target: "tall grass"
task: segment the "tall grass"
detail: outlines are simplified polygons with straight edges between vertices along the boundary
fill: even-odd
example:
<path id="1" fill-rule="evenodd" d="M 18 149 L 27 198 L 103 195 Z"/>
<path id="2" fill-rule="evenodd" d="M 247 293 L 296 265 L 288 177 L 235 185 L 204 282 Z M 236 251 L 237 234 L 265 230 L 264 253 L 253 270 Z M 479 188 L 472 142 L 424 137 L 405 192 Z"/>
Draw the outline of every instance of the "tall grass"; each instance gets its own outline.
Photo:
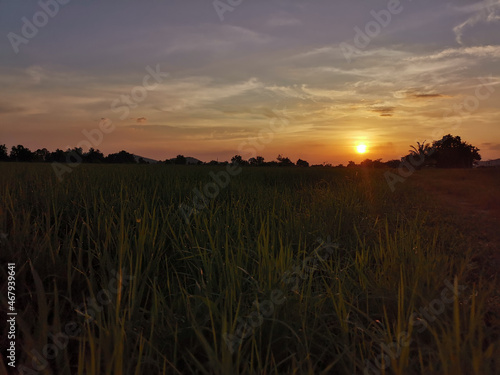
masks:
<path id="1" fill-rule="evenodd" d="M 0 164 L 0 231 L 9 235 L 1 243 L 0 263 L 17 262 L 18 351 L 20 364 L 33 368 L 42 353 L 39 369 L 41 374 L 326 374 L 381 373 L 414 374 L 495 374 L 500 351 L 497 330 L 484 324 L 488 300 L 495 290 L 481 279 L 462 291 L 471 270 L 471 245 L 450 226 L 443 227 L 425 208 L 423 194 L 408 184 L 391 194 L 380 171 L 270 168 L 247 168 L 187 224 L 178 209 L 180 203 L 190 204 L 193 189 L 209 181 L 207 167 L 151 166 L 80 166 L 59 183 L 48 165 Z M 239 325 L 275 292 L 279 292 L 284 301 L 230 352 L 224 334 L 235 335 Z M 457 295 L 432 321 L 419 313 L 441 295 L 450 282 Z M 54 357 L 43 363 L 44 351 L 71 322 L 78 334 L 70 337 Z M 304 263 L 327 238 L 337 244 L 331 257 L 306 270 Z M 303 275 L 294 286 L 284 281 L 291 271 Z M 392 355 L 380 356 L 385 347 L 393 348 Z M 378 356 L 383 362 L 380 370 L 374 363 Z M 407 337 L 408 346 L 400 344 L 400 337 Z"/>

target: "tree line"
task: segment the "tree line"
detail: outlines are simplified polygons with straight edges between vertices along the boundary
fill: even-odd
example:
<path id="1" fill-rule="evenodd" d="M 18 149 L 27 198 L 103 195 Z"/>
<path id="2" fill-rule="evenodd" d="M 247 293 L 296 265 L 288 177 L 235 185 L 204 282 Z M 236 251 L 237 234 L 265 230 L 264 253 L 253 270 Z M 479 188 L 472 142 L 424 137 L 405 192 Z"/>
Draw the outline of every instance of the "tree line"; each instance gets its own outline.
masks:
<path id="1" fill-rule="evenodd" d="M 391 160 L 383 163 L 381 159 L 372 160 L 367 159 L 358 164 L 351 160 L 346 167 L 383 168 L 398 168 L 401 163 L 410 163 L 419 169 L 425 167 L 450 168 L 472 168 L 475 162 L 481 160 L 478 148 L 461 140 L 461 137 L 448 134 L 441 139 L 432 143 L 419 142 L 410 149 L 408 154 L 399 160 Z M 9 152 L 4 143 L 0 147 L 0 161 L 25 162 L 90 163 L 131 163 L 147 164 L 147 161 L 123 150 L 117 153 L 113 153 L 106 156 L 98 150 L 91 148 L 85 152 L 80 148 L 69 149 L 65 151 L 58 149 L 52 153 L 45 148 L 33 151 L 21 145 L 13 146 Z M 257 156 L 246 160 L 240 155 L 236 155 L 231 158 L 231 163 L 243 166 L 285 166 L 310 167 L 307 161 L 299 159 L 294 163 L 291 159 L 280 154 L 275 160 L 266 162 L 263 156 Z M 176 157 L 162 161 L 159 163 L 180 165 L 193 164 L 188 162 L 188 158 L 182 155 Z M 229 163 L 212 160 L 205 163 L 197 160 L 195 164 L 210 165 L 224 165 Z M 333 165 L 325 163 L 312 166 L 333 167 Z M 345 167 L 340 164 L 335 167 Z"/>

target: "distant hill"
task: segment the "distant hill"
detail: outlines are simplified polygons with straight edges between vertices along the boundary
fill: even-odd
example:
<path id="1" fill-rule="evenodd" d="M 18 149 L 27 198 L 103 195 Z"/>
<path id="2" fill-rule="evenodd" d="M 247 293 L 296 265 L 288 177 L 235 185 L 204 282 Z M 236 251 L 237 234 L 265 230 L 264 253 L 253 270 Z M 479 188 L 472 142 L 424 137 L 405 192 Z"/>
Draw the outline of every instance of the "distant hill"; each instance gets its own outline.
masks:
<path id="1" fill-rule="evenodd" d="M 139 162 L 140 157 L 141 158 L 146 162 L 149 164 L 156 164 L 160 162 L 160 161 L 154 159 L 143 157 L 142 156 L 133 154 L 134 157 L 136 162 Z M 199 159 L 192 157 L 185 157 L 186 159 L 186 163 L 189 165 L 196 165 L 202 163 Z M 170 161 L 174 162 L 176 158 L 171 158 Z"/>
<path id="2" fill-rule="evenodd" d="M 201 160 L 192 157 L 186 157 L 186 163 L 189 164 L 193 164 L 195 165 L 203 162 L 199 161 Z"/>
<path id="3" fill-rule="evenodd" d="M 493 159 L 495 160 L 480 161 L 476 163 L 477 167 L 500 167 L 500 159 Z"/>
<path id="4" fill-rule="evenodd" d="M 149 164 L 155 164 L 159 162 L 158 160 L 154 160 L 154 159 L 147 158 L 137 155 L 133 154 L 134 157 L 136 162 L 139 162 L 140 157 L 141 158 L 146 162 Z"/>

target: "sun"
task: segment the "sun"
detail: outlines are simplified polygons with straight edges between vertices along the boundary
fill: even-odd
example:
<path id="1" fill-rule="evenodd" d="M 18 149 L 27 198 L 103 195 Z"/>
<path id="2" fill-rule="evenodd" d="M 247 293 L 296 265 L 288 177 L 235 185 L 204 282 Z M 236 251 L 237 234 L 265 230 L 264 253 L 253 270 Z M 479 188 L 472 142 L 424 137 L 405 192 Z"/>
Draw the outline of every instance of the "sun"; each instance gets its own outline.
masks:
<path id="1" fill-rule="evenodd" d="M 357 153 L 362 154 L 366 153 L 367 151 L 367 146 L 364 144 L 360 144 L 356 146 L 356 149 Z"/>

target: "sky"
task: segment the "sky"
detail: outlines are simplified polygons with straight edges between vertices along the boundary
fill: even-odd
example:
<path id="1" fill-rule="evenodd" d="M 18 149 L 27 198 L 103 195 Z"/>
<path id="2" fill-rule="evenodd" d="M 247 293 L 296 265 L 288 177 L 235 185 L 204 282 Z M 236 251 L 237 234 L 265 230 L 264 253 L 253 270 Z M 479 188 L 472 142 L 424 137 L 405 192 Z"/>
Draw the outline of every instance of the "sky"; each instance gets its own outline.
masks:
<path id="1" fill-rule="evenodd" d="M 237 153 L 246 159 L 259 155 L 269 161 L 281 154 L 295 161 L 299 158 L 315 163 L 345 164 L 350 160 L 359 162 L 367 158 L 388 160 L 401 158 L 418 141 L 431 142 L 451 133 L 478 147 L 484 160 L 500 158 L 500 0 L 472 1 L 400 0 L 343 1 L 301 0 L 198 0 L 142 1 L 53 0 L 31 1 L 0 0 L 0 144 L 11 146 L 21 144 L 33 150 L 44 147 L 50 150 L 92 146 L 106 154 L 123 150 L 145 157 L 162 160 L 181 154 L 204 160 L 228 160 Z M 358 145 L 366 145 L 368 151 L 362 155 L 355 151 Z"/>

